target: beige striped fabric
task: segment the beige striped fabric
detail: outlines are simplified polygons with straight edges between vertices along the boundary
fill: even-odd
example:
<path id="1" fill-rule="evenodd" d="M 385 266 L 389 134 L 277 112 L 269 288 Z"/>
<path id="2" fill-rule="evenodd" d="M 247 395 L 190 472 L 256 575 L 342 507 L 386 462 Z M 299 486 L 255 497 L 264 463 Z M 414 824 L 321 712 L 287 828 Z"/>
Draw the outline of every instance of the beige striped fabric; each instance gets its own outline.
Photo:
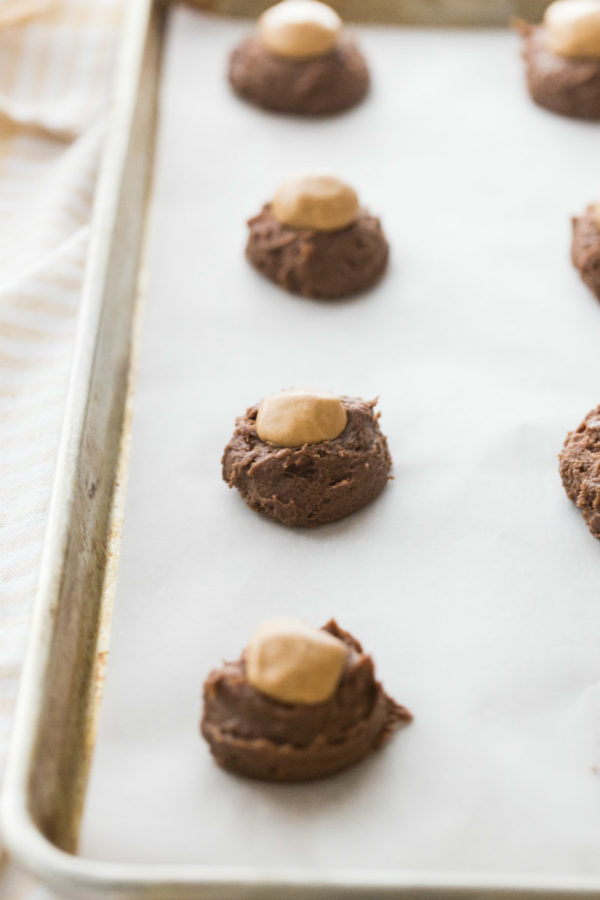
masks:
<path id="1" fill-rule="evenodd" d="M 0 0 L 0 781 L 4 762 L 25 644 L 52 479 L 88 238 L 93 192 L 105 122 L 110 75 L 119 34 L 120 0 Z M 0 896 L 3 900 L 36 899 L 50 896 L 13 872 L 4 857 L 0 857 Z"/>

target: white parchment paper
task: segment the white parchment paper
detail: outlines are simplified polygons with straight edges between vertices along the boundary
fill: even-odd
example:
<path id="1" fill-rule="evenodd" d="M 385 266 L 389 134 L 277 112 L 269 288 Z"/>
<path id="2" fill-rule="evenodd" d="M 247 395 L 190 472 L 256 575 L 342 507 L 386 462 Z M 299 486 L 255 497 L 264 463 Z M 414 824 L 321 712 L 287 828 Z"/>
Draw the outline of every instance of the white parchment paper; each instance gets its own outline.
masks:
<path id="1" fill-rule="evenodd" d="M 332 120 L 302 121 L 262 113 L 231 96 L 224 76 L 227 52 L 249 27 L 180 9 L 171 15 L 163 87 L 149 289 L 133 435 L 133 452 L 110 664 L 83 831 L 83 854 L 110 860 L 515 871 L 600 874 L 600 548 L 561 489 L 556 457 L 567 431 L 600 401 L 600 308 L 569 264 L 570 219 L 599 193 L 599 126 L 564 120 L 533 107 L 525 94 L 516 38 L 508 33 L 363 28 L 359 37 L 373 69 L 373 94 L 358 110 Z M 218 771 L 197 731 L 202 678 L 223 658 L 236 658 L 256 623 L 273 614 L 297 614 L 319 625 L 333 615 L 371 650 L 388 691 L 415 712 L 415 722 L 382 751 L 343 776 L 309 786 L 271 786 L 242 780 Z M 395 463 L 395 479 L 376 503 L 347 520 L 313 531 L 290 531 L 252 512 L 220 479 L 220 457 L 237 415 L 268 392 L 304 382 L 364 398 L 377 395 Z M 245 224 L 286 174 L 310 168 L 334 170 L 357 187 L 365 204 L 381 216 L 392 246 L 391 268 L 381 286 L 362 298 L 322 304 L 286 294 L 256 274 L 244 260 Z"/>

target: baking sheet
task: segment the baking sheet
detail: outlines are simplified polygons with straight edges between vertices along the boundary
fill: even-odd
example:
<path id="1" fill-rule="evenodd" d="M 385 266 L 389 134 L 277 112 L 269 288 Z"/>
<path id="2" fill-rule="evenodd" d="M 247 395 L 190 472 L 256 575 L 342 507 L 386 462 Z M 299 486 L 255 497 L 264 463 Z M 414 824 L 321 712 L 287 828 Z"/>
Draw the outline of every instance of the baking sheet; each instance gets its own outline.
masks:
<path id="1" fill-rule="evenodd" d="M 364 27 L 359 34 L 375 75 L 373 94 L 360 109 L 332 120 L 302 121 L 264 114 L 230 96 L 224 77 L 226 53 L 249 27 L 180 8 L 171 13 L 162 95 L 149 285 L 133 431 L 132 460 L 107 684 L 82 833 L 83 855 L 119 861 L 595 874 L 600 873 L 600 671 L 599 548 L 560 486 L 556 456 L 566 434 L 600 398 L 600 309 L 568 264 L 569 218 L 597 194 L 598 126 L 564 120 L 534 108 L 525 97 L 515 38 L 507 33 L 426 31 Z M 293 613 L 319 625 L 333 615 L 371 650 L 388 691 L 415 712 L 415 722 L 379 753 L 342 776 L 312 785 L 278 786 L 245 781 L 218 771 L 197 731 L 202 679 L 223 658 L 235 658 L 261 618 Z M 290 531 L 253 513 L 221 481 L 219 460 L 237 414 L 269 391 L 305 383 L 364 397 L 378 396 L 394 462 L 395 479 L 375 504 L 346 520 L 312 531 Z M 312 168 L 335 170 L 357 187 L 366 205 L 381 215 L 393 249 L 389 272 L 379 287 L 364 297 L 329 304 L 286 295 L 254 272 L 244 260 L 245 223 L 287 173 Z"/>

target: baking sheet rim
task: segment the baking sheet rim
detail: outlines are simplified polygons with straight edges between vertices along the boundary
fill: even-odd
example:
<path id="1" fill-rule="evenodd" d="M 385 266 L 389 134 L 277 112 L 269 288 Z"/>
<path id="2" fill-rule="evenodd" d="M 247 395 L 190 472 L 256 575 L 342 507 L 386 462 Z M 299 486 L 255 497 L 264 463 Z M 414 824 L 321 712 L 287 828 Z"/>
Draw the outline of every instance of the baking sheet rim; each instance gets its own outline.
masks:
<path id="1" fill-rule="evenodd" d="M 317 891 L 320 898 L 337 891 L 373 897 L 368 892 L 376 889 L 390 895 L 414 895 L 414 891 L 426 891 L 442 897 L 458 891 L 463 896 L 476 896 L 482 893 L 514 896 L 516 891 L 530 897 L 557 897 L 568 893 L 573 896 L 590 897 L 600 894 L 600 878 L 583 876 L 541 877 L 534 875 L 507 876 L 493 873 L 445 872 L 433 873 L 408 870 L 393 870 L 377 872 L 329 869 L 310 872 L 296 868 L 273 868 L 268 878 L 262 867 L 212 867 L 193 865 L 157 865 L 99 862 L 68 854 L 54 847 L 39 831 L 33 823 L 24 805 L 13 794 L 7 808 L 11 814 L 10 847 L 15 856 L 29 871 L 55 887 L 87 891 L 84 896 L 97 896 L 126 891 L 130 897 L 153 888 L 181 888 L 185 897 L 188 888 L 227 891 L 221 895 L 229 900 L 248 898 L 248 887 L 259 897 L 301 896 L 298 892 Z"/>

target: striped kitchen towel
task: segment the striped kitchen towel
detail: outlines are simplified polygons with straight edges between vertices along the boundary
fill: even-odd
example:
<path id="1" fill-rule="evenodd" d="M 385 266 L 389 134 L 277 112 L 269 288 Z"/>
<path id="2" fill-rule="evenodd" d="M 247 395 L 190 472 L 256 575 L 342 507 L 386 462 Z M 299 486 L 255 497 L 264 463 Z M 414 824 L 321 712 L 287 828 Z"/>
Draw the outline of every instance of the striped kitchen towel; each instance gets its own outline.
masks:
<path id="1" fill-rule="evenodd" d="M 104 127 L 111 72 L 119 34 L 121 0 L 0 0 L 0 783 L 23 656 L 59 436 L 75 323 L 87 247 L 93 194 Z M 0 899 L 38 898 L 49 896 L 15 874 L 2 856 L 0 835 Z"/>

